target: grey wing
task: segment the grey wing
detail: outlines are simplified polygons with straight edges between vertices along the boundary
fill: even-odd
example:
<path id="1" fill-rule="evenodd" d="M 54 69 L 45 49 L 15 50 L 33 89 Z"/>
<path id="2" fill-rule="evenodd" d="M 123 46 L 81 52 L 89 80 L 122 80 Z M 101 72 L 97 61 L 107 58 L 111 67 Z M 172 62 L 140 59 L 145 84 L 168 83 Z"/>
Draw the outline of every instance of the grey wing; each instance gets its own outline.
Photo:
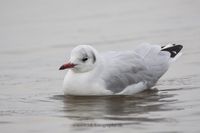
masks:
<path id="1" fill-rule="evenodd" d="M 161 47 L 157 45 L 153 45 L 146 44 L 142 45 L 141 45 L 134 50 L 125 52 L 112 52 L 108 53 L 103 56 L 105 63 L 104 61 L 105 66 L 104 70 L 102 74 L 102 78 L 104 81 L 105 85 L 107 89 L 113 91 L 111 92 L 117 93 L 121 91 L 130 85 L 135 84 L 142 81 L 146 82 L 148 87 L 152 87 L 163 74 L 167 71 L 169 64 L 170 55 L 168 53 L 161 51 Z"/>
<path id="2" fill-rule="evenodd" d="M 147 66 L 146 68 L 145 63 L 142 58 L 135 53 L 133 52 L 127 52 L 123 53 L 117 52 L 111 52 L 113 53 L 109 53 L 104 56 L 104 64 L 106 64 L 104 68 L 104 70 L 102 74 L 102 78 L 104 81 L 105 85 L 107 89 L 112 91 L 112 92 L 116 93 L 120 92 L 128 86 L 139 82 L 142 80 L 147 78 L 147 76 L 145 73 L 147 70 Z"/>

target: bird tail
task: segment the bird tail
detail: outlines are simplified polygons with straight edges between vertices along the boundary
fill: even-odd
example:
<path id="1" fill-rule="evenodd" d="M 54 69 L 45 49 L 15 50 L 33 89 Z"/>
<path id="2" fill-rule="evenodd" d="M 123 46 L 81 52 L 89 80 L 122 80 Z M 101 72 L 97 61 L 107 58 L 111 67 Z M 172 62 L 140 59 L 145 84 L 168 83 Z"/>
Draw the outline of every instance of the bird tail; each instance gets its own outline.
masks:
<path id="1" fill-rule="evenodd" d="M 182 45 L 170 44 L 169 45 L 163 46 L 161 47 L 161 51 L 166 51 L 170 53 L 170 58 L 171 56 L 170 62 L 173 62 L 177 60 L 182 54 L 181 52 L 180 52 L 183 47 Z"/>

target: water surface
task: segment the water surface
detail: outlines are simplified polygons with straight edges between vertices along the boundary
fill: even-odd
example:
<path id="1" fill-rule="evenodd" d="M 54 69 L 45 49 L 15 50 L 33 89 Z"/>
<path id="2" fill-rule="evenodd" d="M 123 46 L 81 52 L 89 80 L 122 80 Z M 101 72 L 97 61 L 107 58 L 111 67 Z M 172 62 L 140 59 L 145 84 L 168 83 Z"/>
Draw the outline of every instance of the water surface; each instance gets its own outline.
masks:
<path id="1" fill-rule="evenodd" d="M 47 0 L 39 1 L 25 1 L 21 0 L 17 1 L 0 1 L 0 11 L 0 59 L 1 63 L 0 68 L 0 131 L 4 133 L 18 132 L 21 133 L 42 133 L 46 132 L 50 133 L 79 132 L 113 132 L 117 133 L 126 132 L 138 132 L 159 133 L 200 132 L 199 124 L 200 122 L 200 71 L 199 67 L 200 63 L 200 14 L 199 1 L 195 0 L 191 1 L 187 0 L 170 0 L 166 1 L 156 0 L 130 0 L 124 1 L 108 0 L 94 1 L 90 0 L 72 1 L 51 1 Z M 101 52 L 112 50 L 126 50 L 135 47 L 137 43 L 147 42 L 159 44 L 175 43 L 184 45 L 183 55 L 169 70 L 159 81 L 157 85 L 152 89 L 133 96 L 80 97 L 68 96 L 63 96 L 62 83 L 66 71 L 58 71 L 58 69 L 68 58 L 71 49 L 78 44 L 91 44 Z"/>

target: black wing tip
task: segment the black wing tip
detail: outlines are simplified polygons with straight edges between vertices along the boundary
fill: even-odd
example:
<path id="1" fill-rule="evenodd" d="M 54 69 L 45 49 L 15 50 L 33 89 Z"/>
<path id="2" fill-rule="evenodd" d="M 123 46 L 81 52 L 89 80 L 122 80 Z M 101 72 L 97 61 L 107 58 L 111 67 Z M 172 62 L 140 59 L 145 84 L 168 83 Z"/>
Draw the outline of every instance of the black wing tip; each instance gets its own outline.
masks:
<path id="1" fill-rule="evenodd" d="M 173 44 L 172 45 L 172 46 L 165 48 L 165 46 L 161 47 L 162 48 L 161 51 L 168 51 L 171 55 L 172 59 L 174 57 L 182 50 L 183 46 L 184 45 L 177 44 L 179 45 Z"/>
<path id="2" fill-rule="evenodd" d="M 174 44 L 174 46 L 181 50 L 183 47 L 183 45 L 177 44 L 179 45 Z"/>

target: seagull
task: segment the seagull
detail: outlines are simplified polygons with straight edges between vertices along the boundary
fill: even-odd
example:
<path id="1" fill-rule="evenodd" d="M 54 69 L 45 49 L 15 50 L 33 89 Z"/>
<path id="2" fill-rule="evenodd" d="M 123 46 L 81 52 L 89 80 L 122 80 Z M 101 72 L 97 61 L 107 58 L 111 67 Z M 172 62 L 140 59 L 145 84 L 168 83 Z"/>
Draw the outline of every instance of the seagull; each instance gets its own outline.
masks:
<path id="1" fill-rule="evenodd" d="M 59 70 L 67 69 L 68 70 L 63 82 L 64 94 L 67 95 L 77 95 L 81 96 L 98 95 L 132 95 L 153 87 L 162 75 L 167 71 L 169 67 L 177 58 L 181 56 L 180 52 L 183 47 L 182 45 L 170 44 L 165 46 L 155 45 L 146 43 L 138 45 L 135 49 L 124 51 L 112 51 L 100 54 L 95 48 L 89 45 L 79 45 L 74 48 L 71 52 L 69 61 L 65 64 L 60 67 Z"/>

